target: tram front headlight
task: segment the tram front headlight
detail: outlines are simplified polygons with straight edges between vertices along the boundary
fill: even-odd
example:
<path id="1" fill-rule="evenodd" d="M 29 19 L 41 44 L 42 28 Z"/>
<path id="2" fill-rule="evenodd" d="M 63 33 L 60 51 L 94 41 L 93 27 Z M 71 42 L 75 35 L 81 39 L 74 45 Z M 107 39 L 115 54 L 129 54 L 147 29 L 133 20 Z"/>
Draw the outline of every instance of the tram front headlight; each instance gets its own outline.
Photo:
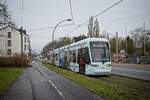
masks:
<path id="1" fill-rule="evenodd" d="M 108 67 L 112 67 L 112 65 L 110 64 L 105 65 Z"/>
<path id="2" fill-rule="evenodd" d="M 97 65 L 95 65 L 91 64 L 92 67 L 97 67 Z"/>

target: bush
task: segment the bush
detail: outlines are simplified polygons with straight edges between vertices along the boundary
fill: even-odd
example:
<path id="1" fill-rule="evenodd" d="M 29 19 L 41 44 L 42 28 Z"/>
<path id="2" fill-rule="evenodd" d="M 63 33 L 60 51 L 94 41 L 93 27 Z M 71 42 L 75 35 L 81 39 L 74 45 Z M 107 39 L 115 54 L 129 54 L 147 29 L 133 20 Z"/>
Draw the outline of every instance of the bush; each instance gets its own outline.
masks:
<path id="1" fill-rule="evenodd" d="M 30 62 L 28 58 L 27 60 L 27 56 L 24 54 L 22 55 L 18 55 L 3 57 L 5 56 L 0 56 L 0 67 L 28 67 Z"/>

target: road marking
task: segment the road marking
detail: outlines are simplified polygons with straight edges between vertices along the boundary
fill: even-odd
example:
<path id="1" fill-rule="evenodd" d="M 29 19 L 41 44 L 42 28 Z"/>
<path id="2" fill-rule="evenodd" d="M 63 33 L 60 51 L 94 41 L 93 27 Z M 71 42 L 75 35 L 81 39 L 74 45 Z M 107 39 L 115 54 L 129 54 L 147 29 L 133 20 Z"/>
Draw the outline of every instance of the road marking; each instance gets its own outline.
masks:
<path id="1" fill-rule="evenodd" d="M 48 81 L 49 83 L 50 84 L 55 88 L 59 95 L 63 97 L 64 99 L 64 97 L 63 93 L 59 90 L 53 82 L 49 79 Z"/>
<path id="2" fill-rule="evenodd" d="M 59 94 L 59 95 L 63 96 L 62 92 L 58 90 L 57 90 Z"/>
<path id="3" fill-rule="evenodd" d="M 59 95 L 63 97 L 64 100 L 65 98 L 65 96 L 63 94 L 56 86 L 47 76 L 43 70 L 39 70 L 37 67 L 36 70 L 40 72 L 43 77 L 47 80 L 48 80 L 48 83 L 54 87 L 58 93 Z"/>

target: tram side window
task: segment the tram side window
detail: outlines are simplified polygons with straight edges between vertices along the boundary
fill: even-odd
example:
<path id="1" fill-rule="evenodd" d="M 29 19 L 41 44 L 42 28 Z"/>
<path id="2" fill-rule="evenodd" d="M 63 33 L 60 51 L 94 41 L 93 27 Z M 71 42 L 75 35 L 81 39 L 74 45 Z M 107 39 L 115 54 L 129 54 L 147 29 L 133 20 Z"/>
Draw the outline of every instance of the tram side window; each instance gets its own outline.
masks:
<path id="1" fill-rule="evenodd" d="M 70 58 L 70 62 L 72 62 L 72 52 L 71 50 L 69 54 Z"/>
<path id="2" fill-rule="evenodd" d="M 66 62 L 67 60 L 67 52 L 65 50 L 64 59 Z"/>
<path id="3" fill-rule="evenodd" d="M 70 62 L 72 62 L 76 63 L 76 51 L 74 50 L 75 51 L 71 51 L 70 54 Z"/>
<path id="4" fill-rule="evenodd" d="M 89 50 L 87 46 L 86 48 L 82 48 L 78 50 L 78 64 L 80 61 L 80 59 L 83 59 L 86 63 L 87 64 L 91 63 L 90 62 Z"/>
<path id="5" fill-rule="evenodd" d="M 90 62 L 89 50 L 88 47 L 86 47 L 84 53 L 84 57 L 86 61 L 87 64 L 91 63 Z"/>
<path id="6" fill-rule="evenodd" d="M 81 51 L 82 50 L 78 49 L 78 57 L 77 55 L 78 59 L 77 57 L 77 63 L 79 64 L 81 56 Z"/>
<path id="7" fill-rule="evenodd" d="M 56 54 L 56 60 L 58 60 L 58 54 Z"/>
<path id="8" fill-rule="evenodd" d="M 76 52 L 73 52 L 73 62 L 76 63 Z"/>

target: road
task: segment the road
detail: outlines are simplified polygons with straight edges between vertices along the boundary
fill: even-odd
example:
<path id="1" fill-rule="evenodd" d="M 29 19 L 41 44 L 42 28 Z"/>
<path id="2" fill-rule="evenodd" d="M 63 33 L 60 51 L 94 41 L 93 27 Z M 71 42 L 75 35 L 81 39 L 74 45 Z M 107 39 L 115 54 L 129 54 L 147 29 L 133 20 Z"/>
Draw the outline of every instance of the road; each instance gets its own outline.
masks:
<path id="1" fill-rule="evenodd" d="M 146 80 L 150 81 L 150 66 L 148 65 L 143 65 L 129 64 L 113 64 L 112 70 L 112 74 L 124 76 L 130 77 L 138 79 Z"/>
<path id="2" fill-rule="evenodd" d="M 103 100 L 103 98 L 94 94 L 88 90 L 78 85 L 63 77 L 52 71 L 51 71 L 44 67 L 38 62 L 33 62 L 32 65 L 34 67 L 28 68 L 24 71 L 24 72 L 12 85 L 5 93 L 0 96 L 0 100 Z"/>

